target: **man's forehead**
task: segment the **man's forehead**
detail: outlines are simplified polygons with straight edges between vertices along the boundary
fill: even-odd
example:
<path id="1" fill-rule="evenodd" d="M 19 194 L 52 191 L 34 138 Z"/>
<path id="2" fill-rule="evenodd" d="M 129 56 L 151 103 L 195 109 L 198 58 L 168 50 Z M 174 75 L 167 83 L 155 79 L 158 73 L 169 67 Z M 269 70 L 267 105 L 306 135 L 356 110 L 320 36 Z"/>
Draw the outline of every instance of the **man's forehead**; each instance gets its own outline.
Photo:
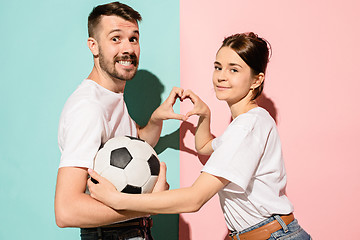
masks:
<path id="1" fill-rule="evenodd" d="M 114 31 L 114 30 L 121 31 L 139 32 L 138 25 L 139 24 L 135 21 L 129 21 L 124 19 L 120 17 L 115 15 L 110 15 L 112 16 L 102 16 L 101 20 L 100 21 L 101 28 L 106 32 L 108 33 Z"/>

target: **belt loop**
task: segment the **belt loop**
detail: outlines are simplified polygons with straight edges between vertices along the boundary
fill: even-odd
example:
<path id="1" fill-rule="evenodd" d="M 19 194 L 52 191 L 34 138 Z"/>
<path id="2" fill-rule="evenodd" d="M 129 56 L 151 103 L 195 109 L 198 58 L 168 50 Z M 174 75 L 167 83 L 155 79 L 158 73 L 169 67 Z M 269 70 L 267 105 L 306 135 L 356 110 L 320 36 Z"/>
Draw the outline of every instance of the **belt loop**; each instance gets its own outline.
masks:
<path id="1" fill-rule="evenodd" d="M 98 240 L 102 240 L 102 230 L 99 226 L 97 229 L 98 236 Z"/>
<path id="2" fill-rule="evenodd" d="M 274 215 L 274 217 L 279 223 L 282 227 L 285 233 L 287 233 L 289 230 L 287 226 L 283 220 L 279 215 Z"/>

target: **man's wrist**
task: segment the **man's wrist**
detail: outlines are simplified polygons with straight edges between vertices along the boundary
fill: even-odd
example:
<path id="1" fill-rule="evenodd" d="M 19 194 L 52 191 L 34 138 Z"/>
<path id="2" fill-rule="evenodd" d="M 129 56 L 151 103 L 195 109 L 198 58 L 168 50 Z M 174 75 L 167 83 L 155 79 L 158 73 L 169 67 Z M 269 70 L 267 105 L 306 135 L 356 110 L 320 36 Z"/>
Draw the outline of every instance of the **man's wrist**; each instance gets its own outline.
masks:
<path id="1" fill-rule="evenodd" d="M 149 123 L 157 125 L 162 125 L 164 119 L 163 119 L 158 116 L 157 115 L 156 110 L 151 116 L 149 120 Z"/>

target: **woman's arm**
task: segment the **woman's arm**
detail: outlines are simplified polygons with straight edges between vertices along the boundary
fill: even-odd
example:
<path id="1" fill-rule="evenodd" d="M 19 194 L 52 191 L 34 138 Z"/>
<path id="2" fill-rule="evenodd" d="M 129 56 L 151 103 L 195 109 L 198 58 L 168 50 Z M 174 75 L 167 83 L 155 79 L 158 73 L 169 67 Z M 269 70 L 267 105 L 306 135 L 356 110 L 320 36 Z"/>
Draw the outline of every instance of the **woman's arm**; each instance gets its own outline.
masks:
<path id="1" fill-rule="evenodd" d="M 185 212 L 196 212 L 221 189 L 228 184 L 228 180 L 214 176 L 205 172 L 202 173 L 191 187 L 184 188 L 148 194 L 126 194 L 118 192 L 113 185 L 104 178 L 100 176 L 94 171 L 89 171 L 89 174 L 99 182 L 98 184 L 94 184 L 89 179 L 88 183 L 91 196 L 96 199 L 117 210 L 126 210 L 145 211 L 150 213 L 163 214 L 173 214 Z"/>
<path id="2" fill-rule="evenodd" d="M 211 155 L 213 151 L 212 144 L 211 146 L 212 141 L 214 138 L 210 131 L 210 115 L 207 117 L 200 116 L 199 118 L 197 127 L 195 135 L 195 148 L 198 153 L 204 155 Z"/>
<path id="3" fill-rule="evenodd" d="M 190 90 L 185 90 L 182 96 L 182 99 L 189 98 L 192 102 L 194 104 L 194 108 L 186 114 L 186 118 L 193 115 L 198 115 L 199 117 L 197 128 L 195 135 L 195 145 L 196 151 L 200 154 L 206 155 L 210 155 L 213 151 L 211 144 L 214 137 L 211 133 L 210 126 L 211 112 L 209 108 L 206 103 L 202 101 L 199 97 Z"/>

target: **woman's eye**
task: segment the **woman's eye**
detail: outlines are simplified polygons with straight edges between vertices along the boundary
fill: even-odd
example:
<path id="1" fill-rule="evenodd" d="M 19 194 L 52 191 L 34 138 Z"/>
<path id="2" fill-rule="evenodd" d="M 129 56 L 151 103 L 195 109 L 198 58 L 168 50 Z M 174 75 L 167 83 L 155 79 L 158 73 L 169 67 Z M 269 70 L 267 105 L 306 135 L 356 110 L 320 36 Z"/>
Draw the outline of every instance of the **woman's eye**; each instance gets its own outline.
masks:
<path id="1" fill-rule="evenodd" d="M 229 71 L 234 72 L 238 72 L 238 70 L 236 69 L 232 69 Z"/>
<path id="2" fill-rule="evenodd" d="M 221 68 L 217 66 L 215 66 L 214 69 L 219 71 L 220 69 L 221 71 Z"/>

